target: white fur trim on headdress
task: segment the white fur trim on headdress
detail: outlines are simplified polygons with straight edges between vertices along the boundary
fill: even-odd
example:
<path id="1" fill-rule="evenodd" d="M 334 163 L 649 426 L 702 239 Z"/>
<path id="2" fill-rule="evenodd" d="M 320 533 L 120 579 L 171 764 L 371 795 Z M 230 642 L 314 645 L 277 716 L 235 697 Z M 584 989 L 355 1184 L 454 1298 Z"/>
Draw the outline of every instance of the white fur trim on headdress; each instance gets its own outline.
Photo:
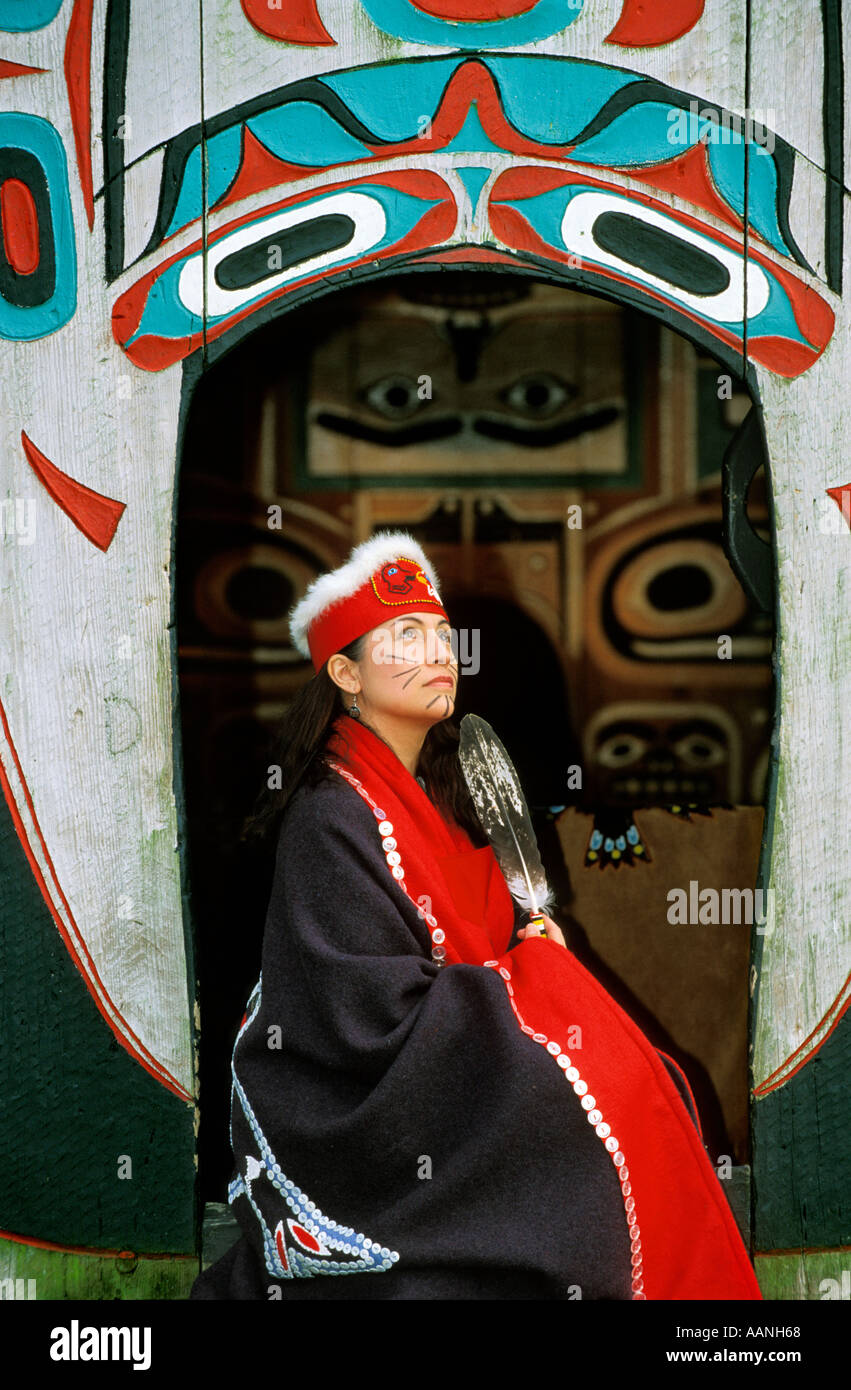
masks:
<path id="1" fill-rule="evenodd" d="M 310 659 L 310 650 L 307 638 L 308 627 L 327 609 L 350 597 L 386 562 L 404 556 L 419 564 L 434 589 L 438 602 L 442 603 L 434 570 L 419 543 L 405 531 L 377 533 L 353 549 L 348 560 L 343 565 L 314 579 L 303 596 L 290 611 L 289 620 L 290 632 L 293 643 L 303 657 Z"/>

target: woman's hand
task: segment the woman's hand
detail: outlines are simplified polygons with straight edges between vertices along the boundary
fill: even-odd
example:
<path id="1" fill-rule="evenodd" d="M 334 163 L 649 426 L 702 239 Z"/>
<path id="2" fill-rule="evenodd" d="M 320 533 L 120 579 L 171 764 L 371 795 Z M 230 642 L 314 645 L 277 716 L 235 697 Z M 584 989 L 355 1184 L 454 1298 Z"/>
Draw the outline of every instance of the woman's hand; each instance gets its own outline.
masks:
<path id="1" fill-rule="evenodd" d="M 556 922 L 546 914 L 542 913 L 546 930 L 547 938 L 567 949 L 566 942 L 560 928 Z M 524 927 L 517 930 L 518 939 L 525 940 L 528 928 Z M 540 934 L 536 929 L 532 929 L 529 940 Z"/>

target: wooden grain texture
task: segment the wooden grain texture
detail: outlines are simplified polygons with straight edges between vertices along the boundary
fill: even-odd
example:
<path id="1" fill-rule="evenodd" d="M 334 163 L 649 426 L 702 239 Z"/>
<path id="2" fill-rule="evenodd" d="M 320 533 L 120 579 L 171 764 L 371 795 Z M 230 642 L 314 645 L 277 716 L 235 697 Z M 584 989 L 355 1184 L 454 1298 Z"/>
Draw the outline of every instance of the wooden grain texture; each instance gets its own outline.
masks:
<path id="1" fill-rule="evenodd" d="M 843 302 L 833 297 L 838 324 L 824 354 L 807 373 L 793 381 L 760 371 L 759 382 L 772 475 L 778 576 L 777 667 L 779 718 L 775 731 L 779 763 L 770 870 L 777 911 L 775 930 L 763 937 L 753 1066 L 757 1085 L 770 1075 L 804 1040 L 840 994 L 851 964 L 851 854 L 851 832 L 847 811 L 847 773 L 851 752 L 847 712 L 851 698 L 851 630 L 848 619 L 851 596 L 851 533 L 825 489 L 848 482 L 843 401 L 851 375 L 851 335 Z M 846 208 L 846 238 L 851 229 Z"/>
<path id="2" fill-rule="evenodd" d="M 71 1253 L 0 1239 L 0 1289 L 7 1300 L 43 1300 L 134 1301 L 138 1300 L 187 1299 L 191 1286 L 199 1271 L 199 1262 L 196 1256 L 153 1258 L 138 1257 L 129 1252 L 126 1258 L 119 1258 Z M 12 1287 L 3 1281 L 13 1281 Z"/>

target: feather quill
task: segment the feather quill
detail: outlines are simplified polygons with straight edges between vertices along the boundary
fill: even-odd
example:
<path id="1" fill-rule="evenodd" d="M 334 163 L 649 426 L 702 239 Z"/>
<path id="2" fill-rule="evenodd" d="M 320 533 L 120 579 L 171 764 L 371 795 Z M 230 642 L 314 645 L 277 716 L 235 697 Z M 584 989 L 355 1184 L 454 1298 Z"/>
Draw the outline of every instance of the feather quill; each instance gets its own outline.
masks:
<path id="1" fill-rule="evenodd" d="M 487 834 L 511 894 L 520 907 L 535 914 L 554 904 L 554 895 L 548 886 L 526 802 L 517 773 L 503 745 L 487 721 L 473 714 L 465 714 L 460 723 L 459 758 L 464 776 L 483 828 Z"/>

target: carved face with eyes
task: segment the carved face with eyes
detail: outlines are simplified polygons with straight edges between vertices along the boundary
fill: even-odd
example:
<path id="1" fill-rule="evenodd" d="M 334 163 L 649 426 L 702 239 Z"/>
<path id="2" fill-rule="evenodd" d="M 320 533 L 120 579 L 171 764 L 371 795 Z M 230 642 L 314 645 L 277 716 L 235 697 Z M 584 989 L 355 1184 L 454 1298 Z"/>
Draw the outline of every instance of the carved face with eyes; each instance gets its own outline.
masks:
<path id="1" fill-rule="evenodd" d="M 437 613 L 425 611 L 400 616 L 372 629 L 366 636 L 366 648 L 363 658 L 357 663 L 339 653 L 328 659 L 328 673 L 344 692 L 344 704 L 350 707 L 354 693 L 365 722 L 377 729 L 395 747 L 400 735 L 406 746 L 415 728 L 422 738 L 432 725 L 450 716 L 454 709 L 457 690 L 458 664 L 451 643 L 451 628 L 446 618 Z"/>

